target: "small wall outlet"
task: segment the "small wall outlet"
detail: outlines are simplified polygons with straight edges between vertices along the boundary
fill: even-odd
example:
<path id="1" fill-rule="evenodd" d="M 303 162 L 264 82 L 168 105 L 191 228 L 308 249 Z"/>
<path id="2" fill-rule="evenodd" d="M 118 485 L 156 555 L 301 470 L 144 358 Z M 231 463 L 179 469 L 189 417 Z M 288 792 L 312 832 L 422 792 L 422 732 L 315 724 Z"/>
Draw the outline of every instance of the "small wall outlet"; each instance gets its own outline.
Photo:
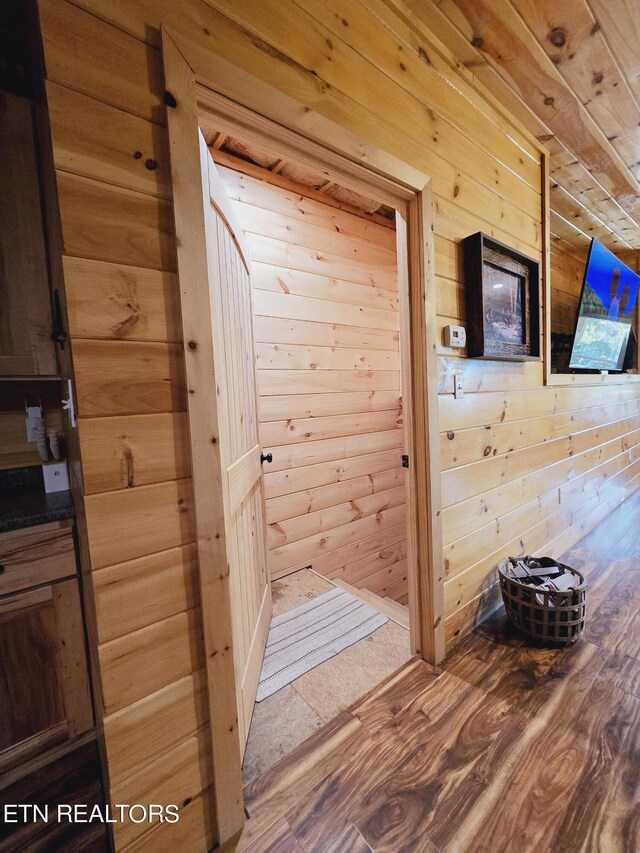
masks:
<path id="1" fill-rule="evenodd" d="M 464 397 L 464 391 L 462 383 L 462 376 L 457 373 L 453 373 L 454 383 L 454 399 L 460 399 Z"/>
<path id="2" fill-rule="evenodd" d="M 444 342 L 445 346 L 453 348 L 463 348 L 466 344 L 466 332 L 464 327 L 450 324 L 444 327 Z"/>

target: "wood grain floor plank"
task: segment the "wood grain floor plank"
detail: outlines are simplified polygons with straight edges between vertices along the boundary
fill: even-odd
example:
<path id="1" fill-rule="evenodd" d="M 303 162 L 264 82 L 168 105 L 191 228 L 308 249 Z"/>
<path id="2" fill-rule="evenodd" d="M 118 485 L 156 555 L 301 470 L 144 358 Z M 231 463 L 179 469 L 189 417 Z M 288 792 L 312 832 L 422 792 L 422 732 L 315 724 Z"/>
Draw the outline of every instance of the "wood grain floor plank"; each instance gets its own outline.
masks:
<path id="1" fill-rule="evenodd" d="M 421 661 L 416 661 L 401 670 L 381 688 L 371 692 L 368 696 L 364 697 L 352 707 L 351 711 L 371 733 L 375 733 L 389 723 L 434 681 L 440 675 L 441 671 Z"/>
<path id="2" fill-rule="evenodd" d="M 285 814 L 300 843 L 311 848 L 321 843 L 326 824 L 348 819 L 355 820 L 366 838 L 375 833 L 368 818 L 367 803 L 376 802 L 372 815 L 379 820 L 380 811 L 391 805 L 388 787 L 403 777 L 402 768 L 408 764 L 417 763 L 430 768 L 437 761 L 436 756 L 451 746 L 467 715 L 482 704 L 485 695 L 458 679 L 444 672 L 397 716 L 393 722 L 364 744 L 358 752 L 323 780 L 302 800 Z M 392 828 L 396 828 L 398 820 L 409 824 L 401 800 L 405 793 L 402 789 L 391 813 Z M 429 796 L 422 796 L 414 804 L 418 807 L 409 813 L 414 824 L 431 809 Z M 397 736 L 388 737 L 390 730 Z M 410 835 L 414 825 L 408 825 Z"/>
<path id="3" fill-rule="evenodd" d="M 616 652 L 610 655 L 600 674 L 601 678 L 608 681 L 620 689 L 640 699 L 640 660 L 632 657 Z"/>
<path id="4" fill-rule="evenodd" d="M 617 849 L 637 850 L 638 846 L 628 847 L 629 837 L 626 831 L 620 832 L 616 845 L 609 848 L 599 845 L 600 828 L 606 816 L 606 800 L 612 785 L 621 793 L 620 787 L 616 783 L 618 762 L 626 763 L 628 739 L 631 731 L 637 731 L 640 718 L 640 701 L 598 679 L 586 697 L 572 729 L 574 735 L 573 744 L 569 733 L 558 750 L 559 765 L 548 759 L 544 766 L 542 784 L 553 775 L 553 763 L 565 784 L 562 793 L 562 807 L 555 822 L 545 815 L 550 848 L 569 852 L 572 839 L 582 839 L 582 845 L 592 850 Z M 573 765 L 566 759 L 570 756 L 574 758 Z"/>
<path id="5" fill-rule="evenodd" d="M 571 647 L 547 648 L 530 643 L 498 612 L 475 630 L 438 669 L 415 660 L 356 703 L 326 730 L 321 730 L 281 764 L 253 782 L 248 798 L 252 805 L 245 851 L 270 850 L 271 837 L 295 838 L 296 851 L 371 850 L 380 853 L 488 853 L 496 850 L 634 853 L 640 848 L 640 559 L 637 531 L 640 514 L 640 497 L 633 497 L 562 557 L 585 573 L 589 583 L 588 631 Z"/>
<path id="6" fill-rule="evenodd" d="M 555 707 L 553 716 L 545 719 L 543 736 L 527 743 L 517 755 L 511 774 L 501 781 L 502 796 L 498 796 L 484 818 L 474 828 L 474 835 L 481 838 L 488 849 L 505 843 L 505 826 L 524 850 L 558 850 L 561 842 L 580 837 L 575 827 L 569 827 L 603 795 L 598 786 L 599 775 L 610 773 L 621 747 L 622 738 L 628 729 L 632 708 L 628 706 L 622 714 L 617 701 L 624 700 L 624 694 L 609 685 L 594 684 L 584 695 L 577 708 L 574 703 Z M 470 835 L 463 839 L 458 831 L 454 840 L 460 850 L 475 849 Z M 627 696 L 627 706 L 636 701 Z"/>
<path id="7" fill-rule="evenodd" d="M 636 711 L 626 739 L 622 745 L 621 755 L 609 774 L 602 781 L 600 787 L 602 794 L 599 801 L 591 809 L 591 821 L 586 834 L 583 827 L 578 827 L 584 834 L 573 850 L 583 853 L 597 853 L 597 851 L 620 851 L 620 853 L 634 853 L 640 849 L 640 713 L 640 703 L 635 702 Z M 567 841 L 561 833 L 562 825 L 556 834 L 557 850 L 567 850 Z"/>

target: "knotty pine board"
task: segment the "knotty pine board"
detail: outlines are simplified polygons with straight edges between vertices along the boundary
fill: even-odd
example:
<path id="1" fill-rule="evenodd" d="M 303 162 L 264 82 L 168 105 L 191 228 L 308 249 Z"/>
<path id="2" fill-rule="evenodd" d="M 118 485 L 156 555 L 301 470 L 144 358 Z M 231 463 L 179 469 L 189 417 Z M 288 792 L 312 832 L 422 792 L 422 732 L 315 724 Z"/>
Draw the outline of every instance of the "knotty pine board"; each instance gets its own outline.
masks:
<path id="1" fill-rule="evenodd" d="M 491 107 L 474 86 L 472 71 L 456 67 L 440 44 L 395 15 L 391 4 L 348 2 L 344 25 L 333 14 L 336 4 L 267 1 L 256 15 L 256 5 L 217 1 L 119 0 L 39 0 L 46 68 L 53 115 L 53 152 L 58 171 L 72 350 L 85 377 L 77 402 L 87 418 L 142 418 L 184 412 L 180 347 L 155 376 L 174 387 L 159 411 L 147 402 L 143 411 L 128 399 L 122 412 L 122 378 L 130 375 L 131 352 L 125 343 L 176 344 L 180 340 L 171 216 L 159 25 L 175 34 L 202 82 L 258 109 L 279 111 L 281 121 L 309 129 L 328 119 L 333 122 L 332 140 L 358 157 L 372 145 L 431 175 L 438 208 L 434 238 L 439 317 L 464 319 L 462 240 L 470 231 L 495 229 L 508 244 L 537 247 L 542 211 L 539 156 L 535 142 Z M 91 494 L 86 500 L 89 537 L 101 556 L 95 572 L 114 571 L 114 584 L 126 584 L 126 564 L 134 563 L 146 596 L 123 595 L 123 607 L 140 615 L 123 618 L 128 633 L 175 618 L 166 601 L 170 556 L 191 544 L 189 504 L 178 514 L 183 529 L 164 536 L 164 514 L 175 515 L 175 503 L 154 479 L 180 476 L 173 466 L 152 461 L 146 451 L 137 456 L 142 485 Z M 527 443 L 527 423 L 542 417 L 638 400 L 637 386 L 544 388 L 541 368 L 485 363 L 479 368 L 449 353 L 442 355 L 440 427 L 444 433 L 523 421 L 522 442 Z M 173 689 L 184 691 L 200 721 L 206 705 L 195 683 L 197 653 L 192 649 L 192 672 L 105 717 L 105 735 L 112 786 L 133 778 L 127 794 L 136 802 L 163 773 L 162 756 L 191 740 L 199 723 L 181 727 L 181 700 L 169 698 L 158 737 L 148 742 L 148 719 L 142 711 Z M 348 482 L 397 470 L 396 449 L 348 459 L 340 472 L 328 462 L 305 466 L 303 478 L 290 489 L 287 470 L 270 475 L 275 507 L 299 491 L 308 500 L 350 501 Z M 265 423 L 395 410 L 393 390 L 287 394 L 261 398 L 261 418 Z M 332 323 L 256 317 L 256 341 L 270 343 L 265 334 L 272 323 L 284 344 L 397 352 L 395 331 L 351 324 L 332 331 Z M 473 498 L 445 509 L 445 526 L 455 541 L 544 493 L 545 470 L 536 459 L 526 476 Z M 193 801 L 181 808 L 182 850 L 214 846 L 208 783 L 190 784 L 200 771 L 192 752 L 191 773 L 172 790 L 177 802 Z M 402 564 L 403 523 L 345 546 L 336 564 L 331 551 L 320 558 L 328 571 L 373 573 L 379 553 Z M 603 467 L 629 451 L 625 436 L 557 464 L 600 483 Z M 389 291 L 366 283 L 328 281 L 323 290 L 345 306 L 358 291 L 367 309 L 389 312 Z M 580 497 L 570 491 L 577 477 L 565 489 L 573 519 L 549 546 L 582 536 L 612 504 L 581 514 Z M 482 616 L 481 597 L 447 615 L 446 632 L 451 645 Z M 129 536 L 125 523 L 131 502 L 140 513 L 148 493 L 140 490 L 155 490 L 148 508 L 162 535 Z M 148 767 L 147 779 L 119 757 L 119 721 L 127 726 L 127 743 L 149 743 L 138 764 Z M 176 849 L 170 827 L 163 825 L 152 830 L 154 850 Z M 124 667 L 109 678 L 108 704 L 120 694 L 131 674 Z M 175 573 L 176 602 L 193 612 L 187 584 Z M 180 460 L 189 452 L 176 432 L 161 441 Z M 451 371 L 463 369 L 466 398 L 453 400 Z M 307 272 L 292 295 L 307 297 L 319 273 Z M 104 638 L 111 635 L 114 612 L 106 606 L 98 615 Z M 116 839 L 117 850 L 145 849 L 141 839 Z M 102 489 L 116 482 L 111 472 L 98 470 L 94 481 Z M 81 127 L 69 104 L 95 119 L 95 127 Z M 281 95 L 302 103 L 294 115 Z M 137 661 L 143 671 L 150 648 L 141 650 Z M 271 276 L 264 289 L 275 293 L 278 277 Z M 374 36 L 381 46 L 372 59 L 369 46 Z M 112 344 L 107 359 L 95 344 Z"/>

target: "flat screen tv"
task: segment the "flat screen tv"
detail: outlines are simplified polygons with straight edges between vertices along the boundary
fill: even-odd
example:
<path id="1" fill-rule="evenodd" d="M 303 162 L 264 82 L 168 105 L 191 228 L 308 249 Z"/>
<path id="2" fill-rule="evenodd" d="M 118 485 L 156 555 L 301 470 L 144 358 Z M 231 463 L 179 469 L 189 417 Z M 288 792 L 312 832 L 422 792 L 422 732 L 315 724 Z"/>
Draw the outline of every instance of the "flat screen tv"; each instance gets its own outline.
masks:
<path id="1" fill-rule="evenodd" d="M 628 344 L 635 320 L 640 276 L 623 263 L 597 240 L 593 239 L 589 251 L 584 277 L 569 365 L 569 369 L 605 371 L 620 371 L 623 367 Z"/>

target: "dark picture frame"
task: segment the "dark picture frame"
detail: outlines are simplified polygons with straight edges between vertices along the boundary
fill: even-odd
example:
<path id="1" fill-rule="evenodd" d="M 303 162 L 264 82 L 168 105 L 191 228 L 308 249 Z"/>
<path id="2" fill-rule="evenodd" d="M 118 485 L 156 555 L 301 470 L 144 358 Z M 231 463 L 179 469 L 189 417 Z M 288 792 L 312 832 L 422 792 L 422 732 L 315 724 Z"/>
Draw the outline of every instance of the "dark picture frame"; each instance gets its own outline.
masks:
<path id="1" fill-rule="evenodd" d="M 541 359 L 540 325 L 540 282 L 539 263 L 484 233 L 479 232 L 464 239 L 464 257 L 467 324 L 467 357 L 497 360 L 532 361 Z"/>

